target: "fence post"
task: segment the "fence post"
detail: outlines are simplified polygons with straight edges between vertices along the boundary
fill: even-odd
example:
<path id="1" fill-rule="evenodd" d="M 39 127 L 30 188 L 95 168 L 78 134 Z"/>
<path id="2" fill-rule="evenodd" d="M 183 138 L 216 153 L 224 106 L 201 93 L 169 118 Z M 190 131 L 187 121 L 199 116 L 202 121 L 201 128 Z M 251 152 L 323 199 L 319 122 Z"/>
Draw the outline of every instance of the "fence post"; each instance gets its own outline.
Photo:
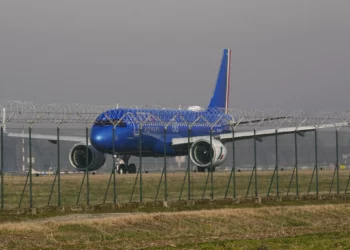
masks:
<path id="1" fill-rule="evenodd" d="M 233 195 L 235 199 L 236 197 L 236 169 L 235 148 L 235 130 L 233 127 L 232 134 L 233 138 L 232 142 L 233 152 L 233 163 L 232 167 L 233 171 Z"/>
<path id="2" fill-rule="evenodd" d="M 317 140 L 318 142 L 317 133 L 317 129 L 315 129 L 315 163 L 316 179 L 316 195 L 320 194 L 319 193 L 318 172 L 318 149 Z"/>
<path id="3" fill-rule="evenodd" d="M 255 196 L 258 197 L 258 189 L 257 184 L 258 186 L 257 179 L 257 155 L 256 138 L 256 129 L 254 129 L 254 167 L 255 173 L 254 171 L 255 177 Z"/>
<path id="4" fill-rule="evenodd" d="M 164 197 L 166 202 L 167 200 L 167 188 L 166 171 L 166 126 L 164 126 L 163 133 L 164 140 L 163 144 L 164 160 L 164 165 L 161 176 L 159 182 L 155 198 L 155 202 L 157 201 L 160 188 L 162 183 L 163 178 L 163 174 L 165 176 L 164 179 Z"/>
<path id="5" fill-rule="evenodd" d="M 140 201 L 141 203 L 143 199 L 142 180 L 142 125 L 140 125 L 139 130 L 139 162 L 140 168 L 139 166 L 140 172 L 139 170 L 140 174 Z"/>
<path id="6" fill-rule="evenodd" d="M 336 129 L 336 162 L 337 178 L 337 194 L 339 194 L 339 140 L 338 129 Z"/>
<path id="7" fill-rule="evenodd" d="M 109 180 L 107 186 L 107 187 L 104 198 L 103 203 L 104 204 L 105 204 L 105 200 L 106 201 L 109 189 L 109 188 L 113 174 L 114 169 L 112 167 L 112 169 Z"/>
<path id="8" fill-rule="evenodd" d="M 279 184 L 278 167 L 278 139 L 277 128 L 275 131 L 275 166 L 274 170 L 270 183 L 269 188 L 267 193 L 267 197 L 269 197 L 273 182 L 275 178 L 275 174 L 276 176 L 276 196 L 279 197 Z M 294 168 L 293 170 L 293 175 L 294 173 Z M 291 180 L 292 182 L 292 179 Z"/>
<path id="9" fill-rule="evenodd" d="M 139 167 L 137 173 L 133 187 L 132 192 L 130 199 L 130 202 L 132 202 L 133 197 L 135 190 L 138 179 L 139 173 L 140 173 L 140 169 Z"/>
<path id="10" fill-rule="evenodd" d="M 233 179 L 233 194 L 234 200 L 236 197 L 236 187 L 235 176 L 235 150 L 234 133 L 234 127 L 232 127 L 232 138 L 233 138 L 232 142 L 233 160 L 230 176 L 228 182 L 226 189 L 224 198 L 226 198 L 228 193 L 229 188 L 231 181 L 232 177 Z"/>
<path id="11" fill-rule="evenodd" d="M 28 170 L 28 174 L 26 176 L 26 180 L 22 191 L 21 198 L 20 199 L 18 208 L 22 207 L 21 206 L 22 201 L 23 199 L 24 193 L 26 188 L 30 173 L 29 172 Z M 346 191 L 345 192 L 346 194 Z"/>
<path id="12" fill-rule="evenodd" d="M 83 178 L 79 191 L 78 196 L 76 201 L 76 205 L 78 205 L 80 198 L 80 197 L 85 180 L 86 172 L 85 170 L 84 172 Z"/>
<path id="13" fill-rule="evenodd" d="M 211 163 L 210 163 L 211 185 L 211 199 L 214 199 L 214 190 L 213 173 L 214 169 L 213 167 L 212 160 L 213 156 L 212 147 L 212 126 L 210 129 L 210 159 Z"/>
<path id="14" fill-rule="evenodd" d="M 294 134 L 295 151 L 295 162 L 296 184 L 296 196 L 299 197 L 299 193 L 298 176 L 298 142 L 297 138 L 299 137 L 297 137 L 298 135 L 296 130 Z"/>
<path id="15" fill-rule="evenodd" d="M 86 127 L 86 181 L 87 195 L 86 193 L 87 205 L 91 204 L 90 203 L 89 190 L 89 168 L 88 170 L 89 164 L 89 143 L 88 145 L 89 141 L 89 129 L 90 128 Z"/>
<path id="16" fill-rule="evenodd" d="M 58 206 L 61 206 L 61 193 L 60 188 L 61 190 L 60 181 L 60 129 L 61 128 L 57 127 L 57 169 L 58 185 L 58 191 L 57 189 L 58 195 Z"/>
<path id="17" fill-rule="evenodd" d="M 61 206 L 60 197 L 60 146 L 59 142 L 60 140 L 59 136 L 60 130 L 58 126 L 57 129 L 57 134 L 56 138 L 57 142 L 56 145 L 57 143 L 57 166 L 53 183 L 51 189 L 50 195 L 49 197 L 48 206 L 49 206 L 51 202 L 52 196 L 56 182 L 56 179 L 58 179 L 58 190 L 57 188 L 58 195 L 57 206 L 59 207 Z"/>
<path id="18" fill-rule="evenodd" d="M 1 181 L 1 209 L 4 209 L 4 172 L 4 141 L 3 136 L 4 134 L 3 129 L 3 125 L 1 125 L 1 139 L 0 137 L 1 142 L 0 155 L 1 161 L 0 165 Z"/>
<path id="19" fill-rule="evenodd" d="M 167 164 L 166 153 L 167 155 L 166 148 L 166 138 L 167 126 L 165 126 L 164 129 L 164 189 L 165 191 L 164 198 L 166 202 L 168 198 L 167 183 Z"/>
<path id="20" fill-rule="evenodd" d="M 336 133 L 336 159 L 335 168 L 334 168 L 332 180 L 329 193 L 330 195 L 332 191 L 335 178 L 336 178 L 336 186 L 337 194 L 339 194 L 339 169 L 338 148 L 338 130 L 337 127 L 335 131 Z"/>
<path id="21" fill-rule="evenodd" d="M 275 157 L 276 163 L 276 187 L 277 197 L 279 197 L 279 174 L 278 170 L 279 166 L 278 149 L 278 132 L 276 128 L 275 133 L 275 151 L 276 159 Z"/>
<path id="22" fill-rule="evenodd" d="M 32 197 L 32 144 L 31 137 L 32 129 L 30 125 L 29 128 L 29 180 L 30 188 L 29 186 L 30 190 L 30 208 L 34 207 L 33 206 Z"/>
<path id="23" fill-rule="evenodd" d="M 187 176 L 188 184 L 188 200 L 192 199 L 191 198 L 191 185 L 190 168 L 190 143 L 191 129 L 189 125 L 188 128 L 188 155 L 187 159 L 188 157 L 188 163 L 187 170 L 188 174 Z"/>
<path id="24" fill-rule="evenodd" d="M 246 194 L 245 198 L 246 196 L 247 198 L 250 190 L 251 183 L 254 175 L 255 181 L 255 194 L 256 198 L 258 196 L 257 185 L 257 170 L 256 172 L 257 164 L 257 158 L 256 141 L 256 131 L 254 128 L 254 138 L 253 136 L 254 144 L 254 164 L 252 172 L 250 178 Z"/>
<path id="25" fill-rule="evenodd" d="M 113 201 L 115 205 L 117 200 L 116 187 L 116 167 L 115 150 L 115 130 L 116 128 L 114 124 L 112 127 L 113 144 L 112 147 L 113 160 L 112 162 L 113 166 L 112 170 L 113 176 Z"/>

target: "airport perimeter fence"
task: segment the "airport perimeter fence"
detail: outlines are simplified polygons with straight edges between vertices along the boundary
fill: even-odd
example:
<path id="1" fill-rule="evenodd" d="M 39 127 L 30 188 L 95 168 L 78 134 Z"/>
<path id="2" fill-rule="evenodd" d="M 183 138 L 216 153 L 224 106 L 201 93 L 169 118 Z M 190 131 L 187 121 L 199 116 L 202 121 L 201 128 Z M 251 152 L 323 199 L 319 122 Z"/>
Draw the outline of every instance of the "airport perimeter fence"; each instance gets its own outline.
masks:
<path id="1" fill-rule="evenodd" d="M 312 114 L 289 111 L 228 110 L 227 114 L 217 109 L 205 113 L 200 110 L 196 111 L 199 115 L 183 115 L 183 109 L 174 110 L 161 107 L 148 107 L 94 106 L 71 104 L 55 104 L 41 105 L 25 102 L 13 101 L 1 106 L 1 114 L 2 118 L 0 140 L 0 182 L 1 209 L 8 209 L 28 207 L 89 205 L 113 203 L 214 199 L 231 199 L 249 197 L 299 197 L 309 195 L 336 194 L 345 194 L 349 193 L 350 169 L 345 163 L 350 142 L 339 135 L 348 133 L 349 112 L 339 113 L 320 112 Z M 117 153 L 113 144 L 112 155 L 108 155 L 107 165 L 96 171 L 74 171 L 73 167 L 62 166 L 62 162 L 67 162 L 67 155 L 62 155 L 62 144 L 72 146 L 80 141 L 66 142 L 61 139 L 68 136 L 86 139 L 79 142 L 89 146 L 89 133 L 91 126 L 102 113 L 105 124 L 111 126 L 111 138 L 115 138 L 115 132 L 122 121 L 135 128 L 135 137 L 139 139 L 138 150 L 132 158 L 137 164 L 136 173 L 118 174 Z M 190 134 L 196 125 L 208 130 L 210 148 L 216 141 L 222 141 L 230 153 L 224 163 L 216 168 L 212 167 L 212 160 L 206 172 L 199 172 L 189 157 L 181 158 L 178 163 L 185 166 L 178 168 L 167 154 L 168 133 L 187 128 L 187 143 L 183 144 L 183 150 L 189 152 L 195 137 Z M 158 155 L 157 161 L 147 161 L 144 157 L 143 138 L 155 132 L 162 143 L 164 154 Z M 9 142 L 16 139 L 9 134 L 22 134 L 27 142 L 22 144 L 22 168 L 4 162 L 9 155 Z M 41 150 L 41 154 L 34 155 L 33 143 L 43 131 L 51 136 L 49 146 Z M 319 154 L 320 140 L 324 135 L 322 131 L 328 131 L 326 141 L 333 141 L 328 149 L 331 153 L 327 157 L 327 164 L 319 161 L 324 156 Z M 51 164 L 51 168 L 46 170 L 34 169 L 36 162 L 42 157 L 47 157 Z M 230 128 L 230 132 L 221 138 L 215 132 L 223 124 Z M 239 164 L 243 152 L 249 155 L 249 163 L 244 166 Z M 269 164 L 265 165 L 260 164 L 261 157 L 267 157 Z M 303 153 L 309 159 L 306 163 L 298 160 Z M 281 145 L 281 137 L 293 142 L 286 145 Z M 250 144 L 239 151 L 245 139 L 249 140 Z M 307 144 L 308 150 L 299 150 L 303 143 Z M 282 155 L 289 155 L 288 160 L 281 160 Z M 90 154 L 86 146 L 85 155 Z M 87 167 L 89 157 L 85 157 Z M 259 151 L 266 152 L 259 156 Z M 209 150 L 211 160 L 213 153 Z M 244 136 L 235 137 L 239 134 Z"/>

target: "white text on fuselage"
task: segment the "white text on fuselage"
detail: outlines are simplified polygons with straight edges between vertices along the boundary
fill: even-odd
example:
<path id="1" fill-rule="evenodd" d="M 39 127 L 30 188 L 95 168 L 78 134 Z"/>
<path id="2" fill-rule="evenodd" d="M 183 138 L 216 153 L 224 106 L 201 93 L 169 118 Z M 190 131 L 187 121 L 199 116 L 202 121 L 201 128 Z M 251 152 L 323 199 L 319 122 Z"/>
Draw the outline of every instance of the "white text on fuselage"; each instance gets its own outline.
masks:
<path id="1" fill-rule="evenodd" d="M 155 132 L 160 132 L 160 128 L 156 126 L 154 127 L 146 127 L 144 128 L 144 132 L 148 133 Z"/>

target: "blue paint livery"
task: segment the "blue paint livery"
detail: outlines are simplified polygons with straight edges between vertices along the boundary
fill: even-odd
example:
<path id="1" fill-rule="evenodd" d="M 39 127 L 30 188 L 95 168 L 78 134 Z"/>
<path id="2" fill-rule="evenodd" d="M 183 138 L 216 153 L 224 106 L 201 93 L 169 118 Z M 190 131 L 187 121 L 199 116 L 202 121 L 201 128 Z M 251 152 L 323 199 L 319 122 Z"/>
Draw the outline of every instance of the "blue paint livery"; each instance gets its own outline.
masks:
<path id="1" fill-rule="evenodd" d="M 189 126 L 191 129 L 190 136 L 209 136 L 210 132 L 210 124 L 216 124 L 212 128 L 212 136 L 230 132 L 230 128 L 227 121 L 232 121 L 232 117 L 226 114 L 225 109 L 227 106 L 228 99 L 230 51 L 225 49 L 223 55 L 215 89 L 209 105 L 207 109 L 198 111 L 186 110 L 176 110 L 127 108 L 120 108 L 108 110 L 97 117 L 95 123 L 92 127 L 90 133 L 90 140 L 93 147 L 101 152 L 111 154 L 113 149 L 113 141 L 115 145 L 115 150 L 117 154 L 126 155 L 138 155 L 139 151 L 140 135 L 142 139 L 142 156 L 156 156 L 164 154 L 164 130 L 166 130 L 166 151 L 168 156 L 187 155 L 188 153 L 187 145 L 177 146 L 173 146 L 171 142 L 173 138 L 183 138 L 188 137 Z M 113 128 L 115 136 L 113 140 Z"/>

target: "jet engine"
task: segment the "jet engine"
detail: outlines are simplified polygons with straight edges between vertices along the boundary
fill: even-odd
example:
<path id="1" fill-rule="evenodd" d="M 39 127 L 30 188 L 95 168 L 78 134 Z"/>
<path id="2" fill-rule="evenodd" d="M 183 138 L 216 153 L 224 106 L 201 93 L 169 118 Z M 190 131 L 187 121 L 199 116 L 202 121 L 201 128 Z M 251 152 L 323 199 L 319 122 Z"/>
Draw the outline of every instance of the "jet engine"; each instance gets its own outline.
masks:
<path id="1" fill-rule="evenodd" d="M 69 159 L 72 166 L 78 170 L 82 171 L 86 169 L 86 144 L 82 142 L 74 145 L 70 151 L 69 155 Z M 104 154 L 96 150 L 92 145 L 88 145 L 88 170 L 91 171 L 95 171 L 102 167 L 105 163 L 106 159 Z"/>
<path id="2" fill-rule="evenodd" d="M 212 164 L 213 167 L 217 166 L 221 164 L 225 161 L 227 153 L 227 149 L 226 148 L 220 141 L 213 139 L 211 145 L 209 139 L 201 139 L 196 141 L 192 144 L 192 145 L 190 149 L 190 157 L 192 161 L 193 162 L 199 167 L 208 167 Z M 210 156 L 212 156 L 212 160 L 211 158 Z"/>

